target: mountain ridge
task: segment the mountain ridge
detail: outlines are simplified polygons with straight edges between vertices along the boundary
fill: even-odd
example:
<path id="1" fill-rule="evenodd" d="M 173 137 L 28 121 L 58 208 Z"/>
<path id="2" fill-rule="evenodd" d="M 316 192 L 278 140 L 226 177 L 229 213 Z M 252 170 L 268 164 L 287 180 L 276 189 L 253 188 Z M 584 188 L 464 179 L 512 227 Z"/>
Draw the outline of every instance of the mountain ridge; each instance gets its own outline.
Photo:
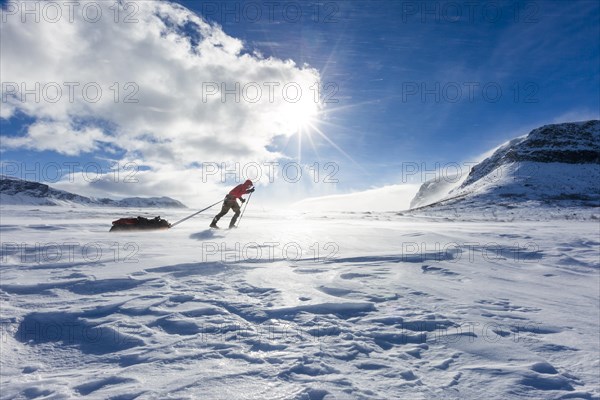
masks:
<path id="1" fill-rule="evenodd" d="M 3 175 L 0 178 L 0 205 L 43 205 L 47 206 L 66 205 L 100 206 L 107 207 L 118 207 L 122 208 L 133 207 L 170 208 L 187 208 L 184 204 L 176 200 L 166 196 L 158 197 L 133 197 L 116 200 L 108 198 L 100 198 L 88 197 L 54 188 L 44 183 L 30 181 Z"/>
<path id="2" fill-rule="evenodd" d="M 446 207 L 468 202 L 470 206 L 484 206 L 502 201 L 509 201 L 515 204 L 534 201 L 542 205 L 550 205 L 596 207 L 600 206 L 600 154 L 600 120 L 590 120 L 579 122 L 572 122 L 545 125 L 535 129 L 528 134 L 511 140 L 496 149 L 491 155 L 475 165 L 461 182 L 449 184 L 440 177 L 423 183 L 411 204 L 411 209 L 420 209 L 441 203 Z"/>

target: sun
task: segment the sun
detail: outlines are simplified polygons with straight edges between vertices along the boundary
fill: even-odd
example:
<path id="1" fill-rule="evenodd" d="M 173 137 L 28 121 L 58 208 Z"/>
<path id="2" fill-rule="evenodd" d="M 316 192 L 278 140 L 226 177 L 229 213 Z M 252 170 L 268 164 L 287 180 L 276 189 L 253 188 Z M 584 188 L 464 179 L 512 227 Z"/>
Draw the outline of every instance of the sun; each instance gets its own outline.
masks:
<path id="1" fill-rule="evenodd" d="M 306 97 L 301 99 L 297 102 L 293 103 L 289 102 L 284 107 L 280 107 L 275 114 L 270 114 L 279 122 L 279 126 L 283 129 L 279 132 L 288 138 L 285 142 L 285 148 L 293 139 L 297 139 L 297 160 L 301 161 L 303 148 L 308 144 L 316 155 L 319 156 L 317 148 L 320 142 L 325 142 L 367 174 L 368 172 L 345 151 L 326 133 L 328 128 L 340 129 L 340 125 L 328 121 L 328 117 L 333 113 L 343 111 L 367 103 L 338 107 L 329 107 L 323 102 L 318 102 L 313 99 Z"/>
<path id="2" fill-rule="evenodd" d="M 311 130 L 311 126 L 315 124 L 318 118 L 319 112 L 319 104 L 309 100 L 301 100 L 296 103 L 290 103 L 283 111 L 282 116 L 281 114 L 283 124 L 288 134 L 292 135 L 296 134 L 305 135 L 309 135 Z"/>

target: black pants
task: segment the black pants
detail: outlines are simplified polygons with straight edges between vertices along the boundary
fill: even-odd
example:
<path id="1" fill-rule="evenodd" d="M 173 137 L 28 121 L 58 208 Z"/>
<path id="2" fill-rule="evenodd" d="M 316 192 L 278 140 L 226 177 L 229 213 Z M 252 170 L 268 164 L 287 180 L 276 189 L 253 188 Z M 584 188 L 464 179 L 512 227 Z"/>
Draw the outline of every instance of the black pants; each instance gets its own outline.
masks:
<path id="1" fill-rule="evenodd" d="M 231 208 L 235 212 L 231 220 L 229 227 L 233 227 L 234 226 L 240 214 L 241 210 L 236 198 L 227 195 L 223 203 L 221 211 L 213 218 L 212 224 L 216 224 L 219 220 L 222 217 L 228 213 Z"/>

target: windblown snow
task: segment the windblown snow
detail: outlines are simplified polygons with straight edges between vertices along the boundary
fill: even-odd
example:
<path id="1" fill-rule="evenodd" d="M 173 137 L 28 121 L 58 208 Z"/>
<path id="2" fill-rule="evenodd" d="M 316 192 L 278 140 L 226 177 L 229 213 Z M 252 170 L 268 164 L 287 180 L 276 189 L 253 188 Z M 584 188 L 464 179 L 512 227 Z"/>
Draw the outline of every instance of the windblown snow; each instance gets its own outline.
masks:
<path id="1" fill-rule="evenodd" d="M 297 215 L 249 212 L 240 230 L 208 231 L 209 213 L 165 232 L 108 233 L 109 221 L 121 214 L 113 209 L 2 206 L 1 324 L 2 328 L 2 398 L 71 398 L 90 395 L 96 398 L 287 398 L 310 399 L 343 398 L 594 398 L 600 395 L 598 350 L 599 220 L 530 222 L 476 221 L 402 216 L 395 213 L 357 213 Z M 185 214 L 171 209 L 160 212 L 172 222 Z"/>
<path id="2" fill-rule="evenodd" d="M 465 168 L 457 173 L 450 167 L 451 174 L 444 170 L 427 172 L 436 174 L 435 178 L 424 182 L 417 191 L 412 184 L 391 185 L 364 191 L 306 199 L 295 204 L 296 208 L 309 211 L 370 211 L 374 212 L 395 210 L 416 209 L 419 214 L 441 215 L 459 213 L 479 214 L 483 211 L 507 214 L 507 218 L 514 218 L 516 213 L 527 218 L 529 207 L 543 207 L 551 209 L 552 214 L 569 214 L 569 209 L 600 206 L 600 120 L 586 121 L 546 125 L 532 131 L 528 134 L 510 141 L 499 147 L 488 157 L 477 164 L 469 171 Z M 507 206 L 495 209 L 498 204 Z"/>

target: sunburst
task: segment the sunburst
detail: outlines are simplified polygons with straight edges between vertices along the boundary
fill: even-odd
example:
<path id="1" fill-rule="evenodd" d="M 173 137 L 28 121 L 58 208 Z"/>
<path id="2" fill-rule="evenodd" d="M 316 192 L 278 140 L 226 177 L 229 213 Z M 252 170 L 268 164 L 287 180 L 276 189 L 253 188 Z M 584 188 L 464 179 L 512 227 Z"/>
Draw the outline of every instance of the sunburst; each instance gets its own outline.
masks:
<path id="1" fill-rule="evenodd" d="M 362 171 L 367 174 L 369 173 L 356 161 L 338 144 L 325 132 L 329 129 L 344 130 L 357 134 L 361 134 L 350 127 L 332 123 L 327 118 L 338 112 L 346 112 L 350 109 L 358 107 L 367 104 L 376 103 L 376 101 L 366 102 L 342 106 L 332 107 L 326 107 L 326 105 L 312 101 L 307 101 L 303 103 L 294 104 L 293 107 L 289 107 L 281 117 L 285 120 L 286 130 L 289 134 L 287 144 L 294 136 L 297 140 L 297 147 L 298 149 L 297 158 L 300 162 L 302 158 L 303 141 L 308 141 L 311 148 L 318 157 L 319 155 L 315 142 L 318 140 L 323 140 Z"/>

